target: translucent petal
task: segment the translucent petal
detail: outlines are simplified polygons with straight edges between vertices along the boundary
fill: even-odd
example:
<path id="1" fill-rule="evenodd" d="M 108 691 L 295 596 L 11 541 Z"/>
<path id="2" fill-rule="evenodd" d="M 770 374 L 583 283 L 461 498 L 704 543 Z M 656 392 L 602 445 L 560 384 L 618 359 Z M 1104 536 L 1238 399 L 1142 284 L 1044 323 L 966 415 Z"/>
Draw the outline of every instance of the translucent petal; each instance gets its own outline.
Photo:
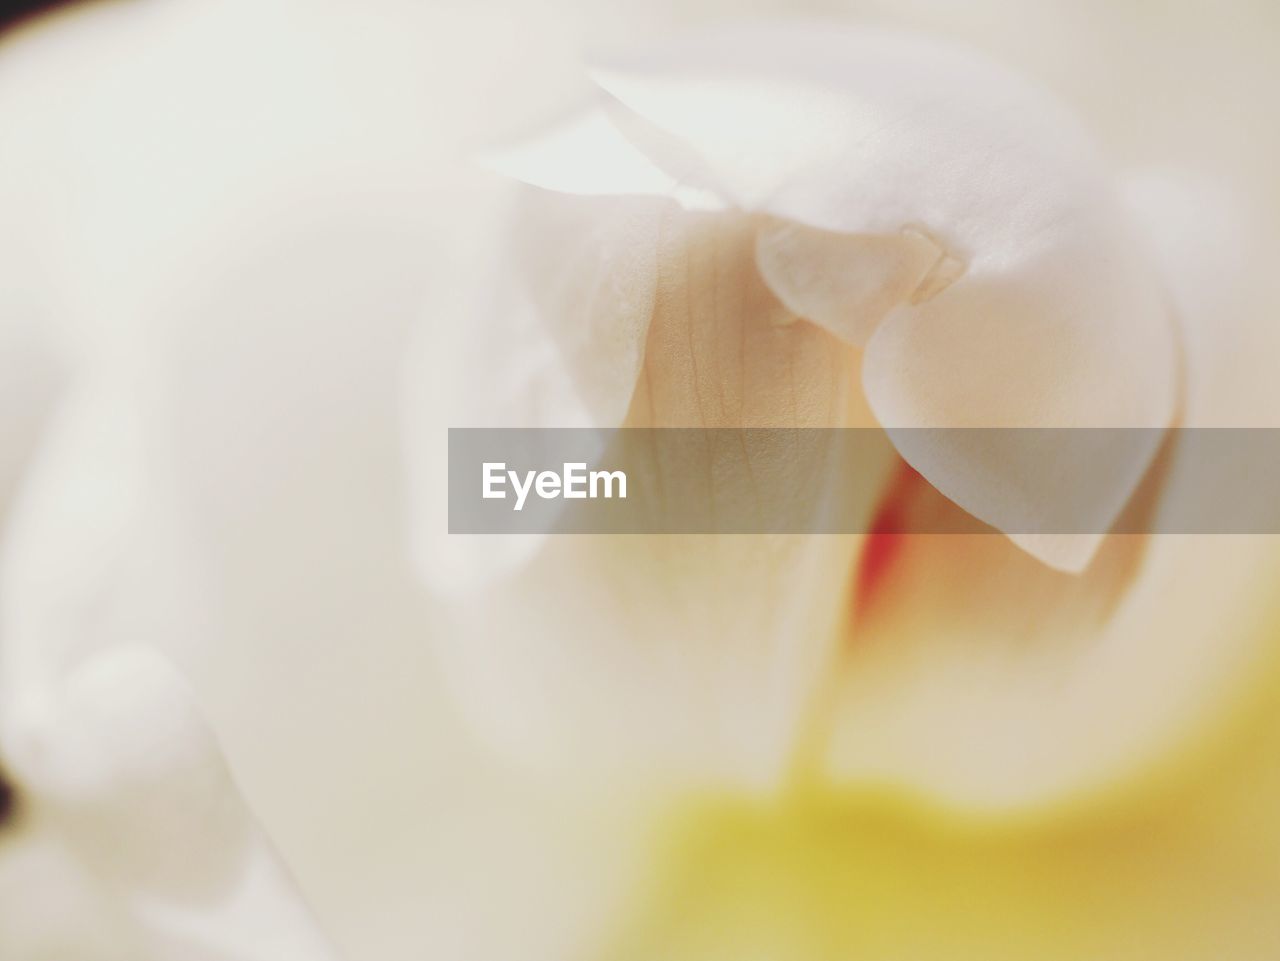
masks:
<path id="1" fill-rule="evenodd" d="M 990 534 L 884 535 L 875 548 L 875 571 L 866 570 L 835 694 L 826 771 L 839 784 L 888 786 L 934 803 L 987 813 L 1061 806 L 1149 776 L 1226 717 L 1270 648 L 1270 619 L 1276 616 L 1265 585 L 1276 576 L 1277 546 L 1274 538 L 1116 535 L 1106 540 L 1087 571 L 1077 577 L 1049 569 Z M 894 506 L 896 510 L 948 512 L 957 509 L 917 479 L 919 488 Z"/>
<path id="2" fill-rule="evenodd" d="M 843 619 L 857 536 L 728 535 L 551 537 L 536 562 L 501 584 L 503 604 L 457 604 L 454 627 L 442 633 L 440 647 L 462 704 L 479 729 L 508 755 L 567 781 L 604 776 L 648 793 L 695 781 L 769 790 L 789 762 Z M 856 351 L 820 327 L 797 321 L 772 295 L 753 269 L 754 230 L 750 221 L 732 214 L 677 214 L 664 224 L 656 300 L 637 386 L 624 422 L 627 427 L 811 427 L 862 423 L 856 383 Z M 834 500 L 870 511 L 883 477 L 865 464 L 865 489 L 847 490 L 824 474 L 822 456 L 799 458 L 791 447 L 747 440 L 692 451 L 687 459 L 653 465 L 656 476 L 725 478 L 707 510 L 723 499 L 754 496 L 753 477 L 817 477 L 811 510 L 822 512 Z"/>
<path id="3" fill-rule="evenodd" d="M 238 795 L 215 741 L 179 678 L 160 657 L 141 649 L 125 649 L 97 655 L 69 674 L 61 686 L 28 696 L 8 720 L 5 749 L 34 803 L 48 806 L 71 847 L 112 894 L 122 900 L 156 958 L 253 961 L 284 957 L 307 961 L 327 961 L 336 957 L 300 900 L 289 877 Z"/>
<path id="4" fill-rule="evenodd" d="M 624 129 L 659 165 L 686 166 L 691 153 L 717 178 L 717 188 L 737 207 L 829 232 L 879 240 L 817 242 L 821 235 L 764 234 L 760 265 L 781 299 L 856 342 L 868 338 L 863 375 L 868 399 L 885 427 L 1167 426 L 1175 412 L 1177 381 L 1176 340 L 1161 289 L 1086 137 L 1050 98 L 994 66 L 943 44 L 881 32 L 794 26 L 723 31 L 596 68 L 596 81 L 640 119 Z M 1006 504 L 997 491 L 1011 487 L 1034 493 L 1039 475 L 1069 473 L 1074 465 L 1051 456 L 1028 476 L 957 434 L 938 445 L 914 446 L 895 435 L 904 456 L 942 491 L 982 519 L 1012 533 L 1034 528 L 1036 504 Z M 1101 531 L 1129 496 L 1154 455 L 1154 444 L 1114 460 L 1096 506 Z M 1092 539 L 1014 538 L 1052 565 L 1077 571 L 1087 561 L 1101 534 Z M 914 230 L 940 249 L 927 266 L 902 235 Z M 819 262 L 837 274 L 819 285 L 806 270 Z M 861 265 L 839 270 L 840 259 L 857 257 Z M 848 319 L 861 301 L 866 319 Z M 669 138 L 644 135 L 655 127 Z"/>
<path id="5" fill-rule="evenodd" d="M 1248 699 L 1275 655 L 1275 582 L 1280 546 L 1276 536 L 1114 535 L 1103 543 L 1088 570 L 1073 578 L 1034 564 L 998 539 L 983 535 L 879 536 L 865 557 L 850 644 L 833 711 L 828 767 L 839 782 L 886 784 L 956 806 L 987 811 L 1060 805 L 1152 777 L 1228 722 Z M 1159 252 L 1174 310 L 1194 349 L 1187 352 L 1185 423 L 1192 427 L 1274 425 L 1280 421 L 1280 403 L 1265 359 L 1275 356 L 1276 334 L 1265 306 L 1278 288 L 1262 264 L 1268 247 L 1221 185 L 1166 173 L 1131 181 L 1128 198 Z M 1169 436 L 1135 497 L 1125 507 L 1127 529 L 1159 524 L 1162 511 L 1185 517 L 1185 499 L 1206 497 L 1203 487 L 1189 482 L 1177 436 Z M 957 509 L 918 481 L 900 489 L 885 509 L 939 516 Z M 898 517 L 904 527 L 935 523 Z"/>
<path id="6" fill-rule="evenodd" d="M 460 308 L 479 315 L 436 337 L 435 344 L 454 359 L 445 369 L 433 370 L 437 357 L 419 357 L 424 380 L 413 388 L 418 397 L 412 441 L 417 450 L 415 489 L 424 514 L 417 523 L 416 558 L 433 586 L 451 591 L 473 589 L 520 565 L 540 548 L 537 536 L 466 538 L 447 534 L 445 461 L 426 440 L 444 441 L 448 427 L 613 427 L 621 424 L 636 387 L 655 301 L 662 217 L 678 208 L 667 198 L 567 196 L 523 187 L 505 222 L 504 247 L 496 254 L 492 280 L 479 299 Z"/>
<path id="7" fill-rule="evenodd" d="M 850 343 L 863 347 L 886 315 L 921 289 L 946 254 L 919 230 L 905 230 L 896 235 L 841 234 L 782 220 L 763 226 L 757 235 L 756 262 L 767 285 L 791 311 L 826 328 Z"/>
<path id="8" fill-rule="evenodd" d="M 489 153 L 483 159 L 486 165 L 497 172 L 530 185 L 554 191 L 585 196 L 613 196 L 634 195 L 673 198 L 689 209 L 723 209 L 723 203 L 710 192 L 685 184 L 659 167 L 622 134 L 603 105 L 597 105 L 572 115 L 531 138 Z"/>

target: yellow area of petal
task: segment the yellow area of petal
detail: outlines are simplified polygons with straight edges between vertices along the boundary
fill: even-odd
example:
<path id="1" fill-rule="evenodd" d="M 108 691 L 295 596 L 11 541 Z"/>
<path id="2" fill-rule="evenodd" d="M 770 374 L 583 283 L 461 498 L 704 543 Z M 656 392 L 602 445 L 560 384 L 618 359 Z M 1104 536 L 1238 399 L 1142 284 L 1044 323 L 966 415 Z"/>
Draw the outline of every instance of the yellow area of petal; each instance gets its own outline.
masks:
<path id="1" fill-rule="evenodd" d="M 1247 704 L 1209 746 L 1190 750 L 1160 778 L 1085 808 L 1063 811 L 1037 821 L 967 820 L 887 794 L 805 789 L 765 804 L 720 797 L 688 806 L 669 823 L 664 852 L 641 906 L 621 930 L 607 961 L 1153 961 L 1270 961 L 1280 951 L 1280 696 L 1270 693 Z M 1258 676 L 1261 691 L 1280 678 L 1280 663 Z"/>

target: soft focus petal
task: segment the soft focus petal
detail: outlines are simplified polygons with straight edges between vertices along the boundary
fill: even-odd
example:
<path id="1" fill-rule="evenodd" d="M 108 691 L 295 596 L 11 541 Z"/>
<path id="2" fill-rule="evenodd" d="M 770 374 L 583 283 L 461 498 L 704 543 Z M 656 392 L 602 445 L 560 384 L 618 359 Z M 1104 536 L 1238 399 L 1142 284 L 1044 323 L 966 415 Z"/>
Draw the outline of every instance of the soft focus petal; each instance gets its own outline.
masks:
<path id="1" fill-rule="evenodd" d="M 814 27 L 730 30 L 610 63 L 593 73 L 600 85 L 643 120 L 623 127 L 659 164 L 689 165 L 668 139 L 645 135 L 651 126 L 674 138 L 716 177 L 716 185 L 737 207 L 863 241 L 770 231 L 761 243 L 762 268 L 784 302 L 856 342 L 868 341 L 862 371 L 868 400 L 908 461 L 952 499 L 1055 567 L 1079 571 L 1151 462 L 1158 439 L 1113 455 L 1095 506 L 1097 535 L 1087 540 L 1020 536 L 1053 523 L 1043 517 L 1055 494 L 1041 490 L 1045 478 L 1082 476 L 1071 458 L 1040 450 L 1030 459 L 988 451 L 965 432 L 894 432 L 906 427 L 1165 427 L 1175 414 L 1177 362 L 1174 330 L 1158 282 L 1094 152 L 1074 121 L 1046 96 L 996 67 L 943 44 L 885 33 Z M 816 263 L 838 265 L 846 256 L 852 264 L 839 279 L 816 283 L 809 277 Z M 848 319 L 860 305 L 868 316 Z"/>
<path id="2" fill-rule="evenodd" d="M 32 690 L 41 691 L 93 653 L 141 637 L 156 639 L 185 631 L 193 643 L 203 637 L 208 608 L 182 518 L 163 476 L 136 377 L 101 374 L 77 380 L 61 399 L 28 470 L 27 486 L 8 520 L 0 567 L 0 715 Z"/>
<path id="3" fill-rule="evenodd" d="M 551 537 L 533 564 L 501 581 L 502 605 L 457 603 L 440 647 L 465 709 L 491 741 L 537 770 L 557 772 L 564 780 L 601 776 L 640 782 L 637 791 L 664 791 L 692 780 L 768 789 L 787 767 L 845 614 L 849 576 L 860 539 L 852 536 L 687 536 Z M 805 427 L 868 423 L 856 386 L 856 351 L 826 331 L 790 315 L 759 278 L 752 261 L 754 230 L 744 219 L 725 213 L 687 214 L 670 205 L 663 223 L 655 295 L 637 388 L 623 423 L 629 427 Z M 752 476 L 768 476 L 782 492 L 817 479 L 807 508 L 819 516 L 835 499 L 865 513 L 875 504 L 884 465 L 864 464 L 862 489 L 843 490 L 823 472 L 834 451 L 814 450 L 801 459 L 785 443 L 778 448 L 711 441 L 681 462 L 646 464 L 647 477 L 722 478 L 714 498 L 752 499 Z"/>
<path id="4" fill-rule="evenodd" d="M 763 226 L 757 235 L 756 260 L 767 285 L 791 311 L 820 325 L 862 348 L 886 315 L 902 303 L 918 296 L 927 278 L 947 271 L 947 254 L 921 231 L 908 229 L 896 235 L 842 234 L 784 221 Z"/>
<path id="5" fill-rule="evenodd" d="M 712 193 L 684 184 L 658 166 L 624 137 L 603 107 L 597 106 L 572 115 L 531 140 L 521 141 L 509 149 L 492 152 L 485 158 L 487 165 L 497 172 L 530 185 L 553 191 L 590 196 L 616 196 L 629 195 L 670 197 L 690 209 L 723 209 L 723 202 Z"/>
<path id="6" fill-rule="evenodd" d="M 427 796 L 446 776 L 456 744 L 428 643 L 433 620 L 407 562 L 398 408 L 404 335 L 421 310 L 424 289 L 451 284 L 462 240 L 484 196 L 451 167 L 460 115 L 470 115 L 479 84 L 525 56 L 525 45 L 549 28 L 530 17 L 521 31 L 490 13 L 392 3 L 356 8 L 342 2 L 104 4 L 17 38 L 0 59 L 0 185 L 7 229 L 27 254 L 21 275 L 53 326 L 75 345 L 84 375 L 14 512 L 5 551 L 0 648 L 52 671 L 122 641 L 163 649 L 191 679 L 259 816 L 310 886 L 323 890 L 325 923 L 348 941 L 381 937 L 369 893 L 391 869 L 372 861 L 358 878 L 347 869 L 351 848 L 364 843 L 386 854 L 431 804 L 397 807 L 394 818 L 369 817 L 388 797 Z M 0 664 L 1 708 L 28 680 Z M 407 915 L 396 932 L 402 952 L 418 920 Z M 420 859 L 401 878 L 428 874 Z"/>
<path id="7" fill-rule="evenodd" d="M 1230 179 L 1194 170 L 1159 168 L 1139 171 L 1124 179 L 1125 204 L 1156 256 L 1187 346 L 1182 424 L 1195 427 L 1275 427 L 1280 425 L 1280 385 L 1275 377 L 1273 361 L 1280 349 L 1280 326 L 1270 321 L 1280 300 L 1280 275 L 1269 268 L 1268 253 L 1280 246 L 1280 229 L 1261 204 Z"/>
<path id="8" fill-rule="evenodd" d="M 661 221 L 671 201 L 642 197 L 569 197 L 526 188 L 508 221 L 505 245 L 481 302 L 463 308 L 480 316 L 461 319 L 448 337 L 453 363 L 422 384 L 411 384 L 415 419 L 409 427 L 420 457 L 414 463 L 414 495 L 420 511 L 416 554 L 430 584 L 440 591 L 474 590 L 529 559 L 540 547 L 538 536 L 467 538 L 447 534 L 447 480 L 443 461 L 425 441 L 444 438 L 449 427 L 615 427 L 621 424 L 635 389 L 656 294 Z"/>
<path id="9" fill-rule="evenodd" d="M 46 812 L 23 811 L 19 822 L 0 828 L 0 957 L 57 961 L 135 961 L 146 956 L 137 931 L 121 906 L 105 893 L 100 882 L 71 849 Z"/>
<path id="10" fill-rule="evenodd" d="M 800 792 L 768 805 L 716 798 L 679 813 L 647 890 L 650 900 L 621 925 L 612 961 L 737 961 L 766 957 L 803 961 L 869 957 L 889 961 L 1078 961 L 1083 958 L 1119 961 L 1234 959 L 1265 961 L 1280 952 L 1274 905 L 1280 881 L 1280 838 L 1274 813 L 1280 800 L 1280 725 L 1273 660 L 1235 717 L 1179 767 L 1138 791 L 1108 798 L 1108 804 L 1044 819 L 969 821 L 880 794 Z M 1276 629 L 1271 619 L 1260 625 L 1268 634 Z"/>
<path id="11" fill-rule="evenodd" d="M 9 719 L 4 738 L 6 753 L 36 805 L 48 805 L 71 847 L 135 921 L 150 952 L 158 959 L 326 961 L 335 957 L 299 899 L 288 876 L 257 827 L 230 779 L 218 748 L 181 682 L 160 658 L 143 650 L 124 650 L 92 657 L 39 700 L 29 696 Z"/>
<path id="12" fill-rule="evenodd" d="M 889 785 L 963 808 L 1002 811 L 1056 804 L 1150 772 L 1221 718 L 1271 647 L 1264 625 L 1277 568 L 1272 538 L 1178 536 L 1109 538 L 1084 576 L 1072 577 L 1039 566 L 996 537 L 957 535 L 884 536 L 874 582 L 860 600 L 835 697 L 826 764 L 839 783 Z M 955 510 L 918 481 L 918 501 L 897 505 L 897 510 Z M 1231 611 L 1229 629 L 1221 612 Z"/>
<path id="13" fill-rule="evenodd" d="M 1003 809 L 1056 803 L 1150 773 L 1229 713 L 1274 648 L 1271 608 L 1278 563 L 1276 538 L 1270 536 L 1114 535 L 1103 544 L 1089 570 L 1076 579 L 1036 566 L 1001 542 L 982 535 L 884 535 L 878 535 L 863 560 L 862 588 L 833 710 L 828 762 L 835 777 L 845 783 L 885 783 L 974 809 Z M 1195 349 L 1187 354 L 1185 422 L 1190 428 L 1274 424 L 1280 412 L 1269 378 L 1249 358 L 1273 355 L 1275 335 L 1262 308 L 1274 283 L 1260 264 L 1267 244 L 1219 186 L 1162 174 L 1145 178 L 1131 196 L 1162 252 L 1173 308 Z M 1188 452 L 1171 440 L 1127 509 L 1130 529 L 1160 528 L 1164 516 L 1185 516 L 1187 499 L 1209 497 L 1184 466 Z M 882 508 L 906 528 L 942 527 L 953 508 L 918 479 L 906 478 Z M 1275 496 L 1260 486 L 1256 516 L 1264 520 Z M 1174 241 L 1194 223 L 1200 243 Z"/>
<path id="14" fill-rule="evenodd" d="M 43 429 L 67 378 L 66 361 L 44 323 L 48 319 L 38 303 L 30 276 L 23 273 L 21 260 L 10 256 L 10 244 L 16 247 L 18 238 L 2 238 L 0 242 L 0 519 L 4 516 L 19 486 L 23 471 L 40 438 Z"/>

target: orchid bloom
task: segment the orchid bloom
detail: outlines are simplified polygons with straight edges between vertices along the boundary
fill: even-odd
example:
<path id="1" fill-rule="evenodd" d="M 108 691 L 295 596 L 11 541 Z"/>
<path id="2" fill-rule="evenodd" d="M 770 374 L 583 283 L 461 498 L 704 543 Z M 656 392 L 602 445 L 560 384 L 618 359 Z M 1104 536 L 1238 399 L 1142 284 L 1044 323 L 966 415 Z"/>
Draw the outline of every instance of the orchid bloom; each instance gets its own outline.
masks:
<path id="1" fill-rule="evenodd" d="M 1016 73 L 948 40 L 843 23 L 770 23 L 650 37 L 668 14 L 607 7 L 644 39 L 570 80 L 575 30 L 590 34 L 595 13 L 283 0 L 104 4 L 0 37 L 0 769 L 16 795 L 15 816 L 0 826 L 0 958 L 329 961 L 333 957 L 620 961 L 1273 958 L 1280 877 L 1275 538 L 1102 534 L 1128 512 L 1159 512 L 1179 494 L 1175 426 L 1274 426 L 1280 398 L 1268 376 L 1280 335 L 1262 321 L 1278 299 L 1264 257 L 1274 201 L 1241 205 L 1219 181 L 1169 169 L 1128 170 L 1095 142 L 1096 110 L 1084 119 Z M 466 538 L 444 532 L 443 427 L 857 427 L 884 431 L 883 454 L 850 489 L 822 471 L 823 460 L 709 449 L 698 463 L 672 465 L 735 482 L 744 463 L 811 482 L 814 511 L 837 503 L 866 518 L 869 534 Z M 1030 535 L 1058 485 L 1084 486 L 1098 471 L 969 444 L 963 431 L 918 434 L 916 427 L 1144 427 L 1149 446 L 1099 452 L 1101 481 L 1085 491 L 1097 534 Z M 973 515 L 997 532 L 945 535 L 877 533 L 877 518 Z M 534 134 L 494 142 L 493 127 L 516 127 L 563 101 L 571 108 Z"/>
<path id="2" fill-rule="evenodd" d="M 941 43 L 873 30 L 773 26 L 713 32 L 594 68 L 596 101 L 490 162 L 531 185 L 513 220 L 509 274 L 477 334 L 476 358 L 493 369 L 493 336 L 520 348 L 498 359 L 494 380 L 464 365 L 450 421 L 551 426 L 882 426 L 920 482 L 891 459 L 858 490 L 826 490 L 823 496 L 861 499 L 866 512 L 967 510 L 1009 534 L 1011 544 L 956 537 L 569 538 L 504 562 L 487 538 L 480 557 L 457 538 L 424 537 L 426 576 L 469 597 L 456 578 L 469 559 L 516 601 L 492 611 L 464 602 L 460 628 L 443 646 L 479 723 L 515 751 L 582 766 L 585 740 L 607 764 L 629 736 L 655 761 L 772 788 L 803 748 L 816 756 L 817 776 L 845 785 L 882 781 L 975 809 L 999 809 L 1088 792 L 1162 750 L 1212 686 L 1205 679 L 1251 662 L 1254 641 L 1212 642 L 1215 623 L 1186 620 L 1174 638 L 1131 627 L 1161 617 L 1165 591 L 1220 559 L 1204 544 L 1086 534 L 1026 535 L 1023 524 L 1067 485 L 1090 483 L 1097 532 L 1177 487 L 1177 467 L 1153 464 L 1161 432 L 1083 465 L 1048 455 L 1020 459 L 969 431 L 911 433 L 910 427 L 1146 427 L 1214 423 L 1213 399 L 1201 386 L 1216 359 L 1196 326 L 1217 323 L 1220 304 L 1179 300 L 1176 258 L 1161 252 L 1158 221 L 1142 198 L 1164 190 L 1158 210 L 1215 209 L 1203 190 L 1161 178 L 1110 175 L 1076 122 L 1051 98 L 979 58 Z M 1130 672 L 1157 661 L 1163 682 L 1136 698 Z M 584 582 L 600 593 L 567 609 L 553 599 Z M 1018 656 L 993 655 L 1018 623 Z M 813 471 L 783 459 L 754 469 Z M 689 679 L 716 677 L 711 696 Z M 1232 563 L 1256 564 L 1235 544 Z"/>

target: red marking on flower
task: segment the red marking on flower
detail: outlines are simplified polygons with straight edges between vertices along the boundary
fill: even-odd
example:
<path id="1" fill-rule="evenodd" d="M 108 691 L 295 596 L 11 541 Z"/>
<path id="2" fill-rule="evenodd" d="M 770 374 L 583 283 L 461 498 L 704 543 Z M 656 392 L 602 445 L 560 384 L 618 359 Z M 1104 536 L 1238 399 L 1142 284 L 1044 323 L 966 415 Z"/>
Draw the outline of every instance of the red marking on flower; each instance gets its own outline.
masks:
<path id="1" fill-rule="evenodd" d="M 854 595 L 855 611 L 865 611 L 876 599 L 876 594 L 900 553 L 906 533 L 906 514 L 911 492 L 924 479 L 912 468 L 903 462 L 898 475 L 890 485 L 877 511 L 863 548 L 858 567 Z"/>

